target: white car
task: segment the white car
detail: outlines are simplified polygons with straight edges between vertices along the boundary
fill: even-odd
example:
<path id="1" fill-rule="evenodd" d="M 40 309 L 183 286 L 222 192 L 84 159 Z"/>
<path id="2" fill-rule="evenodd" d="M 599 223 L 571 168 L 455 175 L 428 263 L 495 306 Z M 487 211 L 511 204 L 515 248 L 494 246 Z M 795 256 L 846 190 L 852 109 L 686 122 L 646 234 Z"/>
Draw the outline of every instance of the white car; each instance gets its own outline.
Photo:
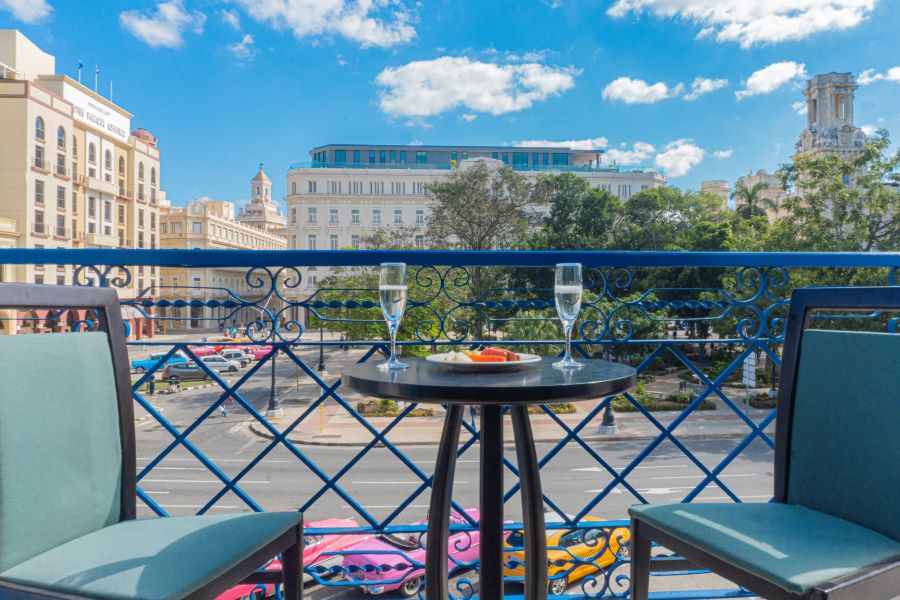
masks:
<path id="1" fill-rule="evenodd" d="M 237 372 L 241 367 L 240 363 L 226 358 L 220 355 L 207 355 L 199 358 L 210 369 L 217 372 Z"/>
<path id="2" fill-rule="evenodd" d="M 219 354 L 225 358 L 239 363 L 242 368 L 249 364 L 252 361 L 252 357 L 247 355 L 245 352 L 235 349 L 224 349 Z"/>

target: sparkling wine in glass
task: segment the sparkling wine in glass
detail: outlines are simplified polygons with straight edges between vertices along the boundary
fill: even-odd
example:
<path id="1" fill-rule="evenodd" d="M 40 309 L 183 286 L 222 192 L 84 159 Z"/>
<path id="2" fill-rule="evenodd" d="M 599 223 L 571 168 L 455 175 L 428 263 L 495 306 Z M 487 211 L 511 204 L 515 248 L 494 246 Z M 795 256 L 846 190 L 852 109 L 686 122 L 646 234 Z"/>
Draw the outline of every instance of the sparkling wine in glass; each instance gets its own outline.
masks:
<path id="1" fill-rule="evenodd" d="M 402 363 L 397 359 L 396 346 L 396 340 L 398 329 L 406 307 L 407 299 L 407 265 L 403 263 L 381 263 L 380 268 L 379 297 L 380 304 L 384 318 L 388 326 L 391 342 L 391 348 L 390 357 L 388 361 L 379 365 L 380 369 L 388 371 L 408 368 L 407 364 Z"/>
<path id="2" fill-rule="evenodd" d="M 565 354 L 561 360 L 554 363 L 553 367 L 566 369 L 573 368 L 580 368 L 584 366 L 571 357 L 571 344 L 572 330 L 580 312 L 583 288 L 581 267 L 581 263 L 562 263 L 556 265 L 555 280 L 555 303 L 558 315 L 562 323 L 566 339 Z"/>

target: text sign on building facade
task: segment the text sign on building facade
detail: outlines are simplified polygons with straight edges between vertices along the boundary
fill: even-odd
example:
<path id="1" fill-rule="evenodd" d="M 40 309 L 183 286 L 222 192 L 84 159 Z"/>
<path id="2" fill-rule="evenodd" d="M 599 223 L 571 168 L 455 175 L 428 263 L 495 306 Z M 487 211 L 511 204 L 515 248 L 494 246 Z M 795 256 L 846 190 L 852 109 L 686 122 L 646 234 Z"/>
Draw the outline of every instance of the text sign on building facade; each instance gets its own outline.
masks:
<path id="1" fill-rule="evenodd" d="M 113 137 L 117 138 L 121 141 L 127 143 L 130 130 L 130 119 L 104 105 L 95 99 L 70 85 L 63 85 L 64 99 L 73 104 L 73 115 L 74 119 L 104 132 Z"/>

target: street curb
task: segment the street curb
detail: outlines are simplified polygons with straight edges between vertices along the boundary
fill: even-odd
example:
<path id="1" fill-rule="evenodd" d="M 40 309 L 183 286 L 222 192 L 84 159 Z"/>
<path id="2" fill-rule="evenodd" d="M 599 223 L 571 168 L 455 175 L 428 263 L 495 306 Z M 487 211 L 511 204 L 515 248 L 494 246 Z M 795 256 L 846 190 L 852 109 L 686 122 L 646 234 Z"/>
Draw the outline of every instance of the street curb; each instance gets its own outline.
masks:
<path id="1" fill-rule="evenodd" d="M 659 435 L 638 435 L 617 434 L 606 436 L 581 436 L 582 440 L 586 442 L 651 441 L 656 439 Z M 696 434 L 688 434 L 676 436 L 678 440 L 701 440 L 742 439 L 751 433 L 746 433 Z M 289 436 L 287 440 L 297 445 L 312 446 L 349 447 L 364 447 L 370 443 L 351 442 L 347 443 L 339 442 L 304 440 Z M 417 441 L 415 442 L 392 442 L 393 446 L 398 447 L 429 446 L 438 446 L 438 441 Z M 249 426 L 250 431 L 260 437 L 274 440 L 274 436 L 255 422 L 251 422 Z M 535 438 L 535 444 L 557 443 L 563 438 L 559 438 Z M 514 441 L 506 441 L 504 446 L 514 446 Z M 374 447 L 385 447 L 380 441 Z"/>

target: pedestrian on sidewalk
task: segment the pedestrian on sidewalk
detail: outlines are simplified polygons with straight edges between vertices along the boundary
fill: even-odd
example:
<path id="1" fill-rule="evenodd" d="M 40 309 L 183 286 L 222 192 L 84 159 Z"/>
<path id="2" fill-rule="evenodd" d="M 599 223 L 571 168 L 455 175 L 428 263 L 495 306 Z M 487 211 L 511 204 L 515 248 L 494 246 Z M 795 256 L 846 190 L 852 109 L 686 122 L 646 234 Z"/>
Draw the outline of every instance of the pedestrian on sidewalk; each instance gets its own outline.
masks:
<path id="1" fill-rule="evenodd" d="M 155 378 L 151 378 L 148 384 L 149 394 L 151 396 L 155 394 L 156 385 Z"/>
<path id="2" fill-rule="evenodd" d="M 219 409 L 222 415 L 222 417 L 227 417 L 227 404 L 232 400 L 229 398 L 227 398 L 220 404 Z"/>

